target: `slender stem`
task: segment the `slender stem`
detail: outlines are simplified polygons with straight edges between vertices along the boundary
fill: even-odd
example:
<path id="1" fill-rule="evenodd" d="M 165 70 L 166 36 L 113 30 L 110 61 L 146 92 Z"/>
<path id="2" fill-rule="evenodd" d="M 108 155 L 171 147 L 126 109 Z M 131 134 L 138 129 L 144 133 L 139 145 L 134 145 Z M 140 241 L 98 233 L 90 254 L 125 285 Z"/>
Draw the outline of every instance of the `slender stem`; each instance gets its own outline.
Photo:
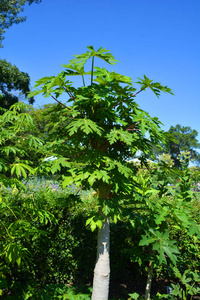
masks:
<path id="1" fill-rule="evenodd" d="M 84 76 L 82 74 L 83 85 L 85 88 L 85 83 Z"/>
<path id="2" fill-rule="evenodd" d="M 139 129 L 126 129 L 126 131 L 137 131 L 141 129 Z"/>
<path id="3" fill-rule="evenodd" d="M 11 238 L 10 234 L 9 234 L 8 230 L 3 221 L 1 221 L 1 222 L 5 229 L 9 237 Z"/>
<path id="4" fill-rule="evenodd" d="M 52 98 L 60 104 L 69 110 L 71 109 L 64 104 L 58 100 L 53 96 L 51 95 Z"/>
<path id="5" fill-rule="evenodd" d="M 140 123 L 138 122 L 134 124 L 133 124 L 126 129 L 126 131 L 134 130 L 138 130 L 139 129 L 134 129 L 132 128 L 136 126 Z"/>
<path id="6" fill-rule="evenodd" d="M 62 87 L 64 88 L 66 92 L 70 97 L 71 99 L 75 100 L 74 96 L 73 95 L 71 91 L 70 93 L 70 90 L 66 87 L 64 85 L 65 83 L 64 82 L 60 77 L 61 82 L 62 80 L 63 86 Z"/>
<path id="7" fill-rule="evenodd" d="M 76 191 L 75 195 L 79 195 L 77 194 L 82 190 L 83 186 L 81 186 L 77 192 Z"/>
<path id="8" fill-rule="evenodd" d="M 16 219 L 17 219 L 17 217 L 12 209 L 4 202 L 3 202 L 5 206 L 9 209 Z"/>
<path id="9" fill-rule="evenodd" d="M 146 89 L 147 86 L 144 87 L 139 91 L 134 94 L 125 100 L 131 99 L 130 98 L 135 96 L 141 92 Z"/>
<path id="10" fill-rule="evenodd" d="M 94 61 L 94 55 L 92 59 L 92 64 L 91 77 L 91 86 L 93 82 L 93 75 Z"/>
<path id="11" fill-rule="evenodd" d="M 146 86 L 140 90 L 126 99 L 124 101 L 120 101 L 120 103 L 123 103 L 133 97 L 134 97 L 141 92 L 146 89 L 147 86 Z M 117 104 L 113 106 L 113 108 L 119 105 L 120 104 Z"/>
<path id="12" fill-rule="evenodd" d="M 72 91 L 71 93 L 68 88 L 64 87 L 65 90 L 72 100 L 75 100 L 75 98 L 73 94 L 72 95 Z"/>

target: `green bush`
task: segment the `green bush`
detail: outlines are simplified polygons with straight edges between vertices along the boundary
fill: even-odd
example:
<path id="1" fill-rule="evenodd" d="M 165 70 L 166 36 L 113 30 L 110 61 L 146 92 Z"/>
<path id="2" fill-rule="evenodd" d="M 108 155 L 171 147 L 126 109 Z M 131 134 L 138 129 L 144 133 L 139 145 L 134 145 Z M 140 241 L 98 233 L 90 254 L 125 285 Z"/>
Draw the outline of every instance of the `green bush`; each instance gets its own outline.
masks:
<path id="1" fill-rule="evenodd" d="M 1 194 L 2 198 L 0 216 L 0 228 L 1 232 L 0 243 L 0 266 L 1 290 L 4 290 L 3 294 L 10 293 L 16 295 L 22 295 L 22 290 L 26 290 L 30 286 L 39 288 L 44 287 L 48 284 L 63 283 L 74 281 L 80 281 L 84 273 L 84 280 L 91 280 L 93 265 L 90 263 L 95 261 L 95 233 L 92 233 L 90 229 L 85 227 L 85 224 L 87 216 L 83 207 L 86 203 L 80 203 L 78 196 L 71 194 L 73 187 L 63 191 L 57 182 L 45 180 L 36 182 L 32 180 L 27 183 L 27 191 L 12 189 L 2 189 Z M 94 244 L 94 249 L 87 250 L 91 248 L 90 243 Z"/>
<path id="2" fill-rule="evenodd" d="M 66 284 L 77 286 L 82 283 L 91 285 L 94 263 L 96 255 L 96 232 L 92 232 L 89 227 L 85 226 L 88 215 L 95 205 L 92 191 L 82 191 L 80 197 L 75 195 L 77 191 L 73 185 L 63 190 L 58 181 L 51 179 L 32 178 L 24 182 L 28 190 L 22 190 L 6 188 L 1 188 L 0 194 L 1 198 L 0 207 L 0 289 L 3 299 L 66 299 L 89 299 L 90 291 L 83 291 L 67 287 Z M 134 214 L 134 218 L 127 222 L 126 217 L 116 224 L 111 223 L 111 297 L 117 300 L 118 293 L 121 299 L 129 299 L 128 292 L 138 291 L 141 295 L 144 292 L 149 260 L 152 254 L 151 246 L 139 247 L 140 238 L 151 223 L 153 227 L 152 218 L 144 211 L 139 214 Z M 187 227 L 183 230 L 168 219 L 168 225 L 170 229 L 170 238 L 177 241 L 178 248 L 180 253 L 177 258 L 177 266 L 182 275 L 186 272 L 196 272 L 199 268 L 199 239 L 197 235 L 187 235 Z M 168 264 L 163 263 L 154 268 L 154 279 L 152 289 L 152 293 L 156 294 L 158 292 L 162 295 L 166 293 L 166 286 L 170 283 L 176 284 L 178 282 L 172 265 L 167 258 Z M 169 203 L 171 208 L 176 207 L 180 192 L 185 195 L 191 195 L 178 184 L 179 192 L 174 190 L 174 196 L 170 195 L 162 197 L 162 203 Z M 198 221 L 199 202 L 197 197 L 193 197 L 188 206 L 189 213 L 193 215 L 193 219 Z M 130 286 L 127 290 L 119 285 L 128 282 Z M 112 282 L 120 287 L 112 290 Z M 158 200 L 152 196 L 151 203 Z M 158 300 L 162 296 L 156 296 Z"/>

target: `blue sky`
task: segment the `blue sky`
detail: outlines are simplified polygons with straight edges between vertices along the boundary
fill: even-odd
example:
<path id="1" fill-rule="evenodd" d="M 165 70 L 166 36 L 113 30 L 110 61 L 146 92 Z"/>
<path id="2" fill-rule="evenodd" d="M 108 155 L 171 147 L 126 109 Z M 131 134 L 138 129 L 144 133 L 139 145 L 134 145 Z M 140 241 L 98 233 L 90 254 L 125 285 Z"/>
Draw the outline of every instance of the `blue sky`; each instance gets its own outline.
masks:
<path id="1" fill-rule="evenodd" d="M 23 14 L 27 16 L 27 21 L 18 25 L 14 25 L 5 33 L 4 48 L 0 50 L 0 57 L 16 65 L 20 70 L 28 73 L 31 78 L 31 86 L 38 79 L 45 76 L 55 75 L 62 70 L 61 64 L 67 64 L 74 54 L 80 54 L 86 51 L 86 45 L 92 45 L 96 48 L 102 47 L 110 50 L 114 57 L 121 62 L 108 68 L 111 70 L 129 76 L 135 81 L 144 75 L 169 87 L 174 91 L 175 97 L 164 93 L 159 99 L 149 91 L 138 94 L 136 101 L 138 102 L 141 108 L 149 112 L 151 116 L 157 116 L 164 125 L 163 129 L 168 130 L 171 125 L 181 124 L 183 126 L 189 126 L 200 133 L 200 98 L 199 94 L 200 78 L 200 0 L 102 0 L 42 0 L 41 5 L 34 4 L 26 6 Z M 40 106 L 46 103 L 52 102 L 52 99 L 38 96 L 34 105 Z"/>

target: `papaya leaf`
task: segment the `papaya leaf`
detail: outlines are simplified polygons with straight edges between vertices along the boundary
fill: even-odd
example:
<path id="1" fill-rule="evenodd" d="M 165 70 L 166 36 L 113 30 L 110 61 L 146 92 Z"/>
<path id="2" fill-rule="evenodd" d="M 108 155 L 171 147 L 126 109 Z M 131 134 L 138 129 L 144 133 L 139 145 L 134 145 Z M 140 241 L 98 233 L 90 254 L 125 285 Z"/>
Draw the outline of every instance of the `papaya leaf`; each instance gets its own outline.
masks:
<path id="1" fill-rule="evenodd" d="M 64 189 L 65 188 L 68 186 L 72 185 L 74 182 L 74 178 L 71 176 L 64 176 L 64 179 L 62 183 Z"/>
<path id="2" fill-rule="evenodd" d="M 79 130 L 82 130 L 84 133 L 89 134 L 94 132 L 98 135 L 101 136 L 102 132 L 102 128 L 101 128 L 93 121 L 89 119 L 79 119 L 70 123 L 66 128 L 68 131 L 70 136 L 71 136 Z"/>
<path id="3" fill-rule="evenodd" d="M 58 158 L 54 160 L 51 163 L 51 173 L 54 174 L 58 171 L 61 171 L 61 166 L 64 167 L 68 167 L 69 169 L 71 165 L 70 164 L 67 160 L 69 159 L 63 158 Z"/>
<path id="4" fill-rule="evenodd" d="M 123 142 L 128 145 L 131 145 L 133 140 L 132 134 L 127 131 L 126 131 L 122 129 L 117 129 L 115 128 L 111 130 L 109 134 L 107 134 L 107 139 L 108 137 L 109 142 L 111 145 L 118 141 L 119 140 Z"/>
<path id="5" fill-rule="evenodd" d="M 141 81 L 135 82 L 141 85 L 141 89 L 145 89 L 145 88 L 149 87 L 155 95 L 159 98 L 160 96 L 160 91 L 174 95 L 171 89 L 166 86 L 162 86 L 160 83 L 156 82 L 153 83 L 153 80 L 151 80 L 147 77 L 144 74 L 144 79 L 139 78 L 137 78 Z"/>

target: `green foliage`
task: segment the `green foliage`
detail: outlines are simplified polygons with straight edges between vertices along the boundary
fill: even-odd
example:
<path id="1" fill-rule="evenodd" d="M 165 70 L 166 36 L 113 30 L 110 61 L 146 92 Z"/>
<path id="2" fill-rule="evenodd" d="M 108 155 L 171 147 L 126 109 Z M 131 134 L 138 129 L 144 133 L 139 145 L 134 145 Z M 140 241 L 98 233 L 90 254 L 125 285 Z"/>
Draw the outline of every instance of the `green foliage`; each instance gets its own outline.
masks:
<path id="1" fill-rule="evenodd" d="M 54 142 L 51 145 L 50 141 L 47 147 L 51 147 L 55 150 L 50 154 L 59 157 L 65 152 L 69 154 L 69 161 L 74 163 L 63 170 L 63 187 L 73 183 L 77 186 L 87 190 L 91 185 L 97 193 L 96 202 L 96 206 L 103 211 L 103 213 L 114 220 L 119 219 L 122 211 L 124 198 L 130 198 L 135 188 L 134 183 L 134 171 L 131 166 L 127 162 L 127 158 L 133 157 L 139 149 L 143 153 L 151 152 L 151 146 L 162 139 L 162 131 L 160 128 L 160 123 L 157 118 L 153 118 L 146 112 L 140 109 L 134 100 L 136 94 L 130 78 L 114 72 L 110 72 L 104 68 L 94 66 L 94 59 L 99 58 L 112 65 L 117 62 L 114 57 L 108 50 L 99 48 L 96 52 L 92 46 L 87 46 L 88 51 L 80 55 L 75 55 L 75 59 L 72 59 L 68 65 L 63 65 L 66 69 L 56 76 L 45 77 L 37 81 L 35 87 L 37 89 L 30 93 L 29 97 L 42 93 L 46 97 L 51 96 L 61 105 L 66 108 L 60 111 L 60 116 L 53 129 Z M 159 96 L 161 91 L 172 93 L 171 90 L 157 83 L 153 83 L 145 76 L 142 82 L 142 90 L 149 87 Z M 72 83 L 67 78 L 71 75 L 81 75 L 83 78 L 83 86 L 76 88 L 72 87 Z M 70 107 L 63 104 L 57 99 L 63 93 L 67 94 L 71 105 Z M 90 71 L 85 70 L 88 59 L 92 59 L 92 67 Z M 100 216 L 99 223 L 89 222 L 94 230 L 95 226 L 100 227 L 102 221 Z M 86 86 L 84 77 L 90 75 L 90 84 Z M 62 142 L 62 149 L 54 144 L 60 144 Z M 146 139 L 146 133 L 151 137 Z M 96 219 L 96 210 L 93 215 Z M 121 198 L 121 206 L 119 204 Z M 68 123 L 66 127 L 64 124 Z"/>
<path id="2" fill-rule="evenodd" d="M 2 45 L 2 41 L 4 38 L 4 36 L 5 30 L 12 26 L 13 24 L 17 24 L 26 20 L 26 17 L 19 17 L 19 15 L 22 11 L 23 12 L 25 4 L 26 4 L 28 1 L 29 5 L 33 3 L 34 2 L 38 3 L 42 1 L 40 0 L 1 0 L 0 7 L 0 47 L 4 47 Z"/>
<path id="3" fill-rule="evenodd" d="M 1 189 L 0 218 L 0 228 L 1 232 L 0 241 L 0 281 L 4 290 L 4 295 L 9 292 L 22 299 L 22 293 L 26 291 L 27 297 L 32 295 L 38 299 L 43 299 L 36 297 L 43 287 L 46 286 L 44 294 L 50 296 L 49 291 L 53 291 L 53 286 L 49 290 L 48 283 L 62 283 L 70 282 L 74 279 L 80 280 L 83 272 L 86 280 L 90 274 L 93 266 L 89 263 L 84 266 L 82 263 L 84 258 L 90 261 L 94 261 L 95 257 L 95 242 L 93 251 L 88 252 L 89 244 L 95 237 L 88 228 L 84 228 L 87 217 L 85 208 L 90 205 L 87 196 L 87 201 L 83 199 L 82 206 L 78 204 L 79 199 L 71 194 L 74 187 L 63 190 L 57 181 L 35 180 L 29 180 L 25 183 L 27 191 L 21 190 Z M 55 298 L 60 295 L 61 291 L 55 290 Z M 78 251 L 82 248 L 82 254 Z"/>
<path id="4" fill-rule="evenodd" d="M 132 262 L 137 262 L 142 269 L 146 269 L 145 262 L 151 261 L 157 274 L 157 280 L 160 280 L 164 273 L 164 278 L 175 280 L 174 270 L 168 271 L 172 265 L 176 265 L 181 270 L 190 270 L 194 272 L 199 269 L 199 208 L 199 202 L 196 194 L 192 189 L 192 182 L 189 169 L 178 171 L 172 168 L 171 161 L 163 157 L 158 164 L 150 161 L 145 167 L 139 169 L 134 180 L 138 182 L 137 192 L 143 197 L 135 197 L 135 206 L 132 210 L 132 214 L 129 213 L 129 217 L 130 223 L 133 228 L 133 239 L 136 239 L 140 246 L 134 245 L 133 249 L 127 249 Z M 170 297 L 162 295 L 160 299 Z M 135 236 L 135 232 L 140 232 L 140 237 L 139 234 Z"/>
<path id="5" fill-rule="evenodd" d="M 193 195 L 189 178 L 187 173 L 181 174 L 181 180 L 175 186 L 175 191 L 170 185 L 178 175 L 166 162 L 162 161 L 151 171 L 137 174 L 139 167 L 126 161 L 135 156 L 138 150 L 141 152 L 141 164 L 148 166 L 145 156 L 153 154 L 152 147 L 160 142 L 165 144 L 165 137 L 160 127 L 161 123 L 156 117 L 152 117 L 146 112 L 140 109 L 135 101 L 135 96 L 149 87 L 158 98 L 161 92 L 173 93 L 169 88 L 151 80 L 145 76 L 137 83 L 142 87 L 137 93 L 129 77 L 94 66 L 94 57 L 100 58 L 109 63 L 115 62 L 113 56 L 101 48 L 96 51 L 91 47 L 87 47 L 89 51 L 76 57 L 67 65 L 63 65 L 66 69 L 56 76 L 41 78 L 36 84 L 36 90 L 30 93 L 30 97 L 42 93 L 45 97 L 52 96 L 61 106 L 59 119 L 53 127 L 51 139 L 54 137 L 54 142 L 49 141 L 46 146 L 50 155 L 66 158 L 66 152 L 69 159 L 65 169 L 61 169 L 64 188 L 74 183 L 79 189 L 88 190 L 92 187 L 95 193 L 93 209 L 89 215 L 87 223 L 92 229 L 101 228 L 103 219 L 107 217 L 114 223 L 121 219 L 125 221 L 129 219 L 134 229 L 140 227 L 140 235 L 138 239 L 143 250 L 140 260 L 141 266 L 145 261 L 153 260 L 154 266 L 158 268 L 165 263 L 177 263 L 179 250 L 172 233 L 171 227 L 198 237 L 198 222 L 193 217 L 192 211 L 193 203 Z M 68 79 L 70 75 L 80 75 L 83 79 L 83 87 L 74 88 Z M 63 92 L 69 97 L 66 104 L 61 103 L 58 99 Z M 93 60 L 91 70 L 86 70 L 86 64 L 89 59 Z M 90 78 L 89 85 L 86 85 L 85 78 L 88 74 Z M 141 253 L 141 249 L 137 254 Z"/>
<path id="6" fill-rule="evenodd" d="M 200 276 L 196 273 L 198 272 L 193 272 L 189 270 L 187 270 L 182 274 L 177 270 L 179 269 L 174 269 L 175 273 L 175 276 L 180 280 L 181 284 L 181 286 L 178 282 L 175 286 L 175 284 L 172 284 L 173 292 L 172 290 L 172 295 L 177 296 L 179 300 L 180 299 L 186 300 L 190 294 L 190 299 L 193 299 L 192 295 L 196 295 L 200 292 L 200 288 L 195 286 L 196 285 L 200 282 Z"/>
<path id="7" fill-rule="evenodd" d="M 147 246 L 152 243 L 153 245 L 152 249 L 153 251 L 157 251 L 159 254 L 159 262 L 160 264 L 163 262 L 167 263 L 167 261 L 165 255 L 166 254 L 172 261 L 175 265 L 177 257 L 176 256 L 179 252 L 177 246 L 174 245 L 175 241 L 169 241 L 169 231 L 166 231 L 163 233 L 159 231 L 154 231 L 154 230 L 150 228 L 149 230 L 150 234 L 148 234 L 145 236 L 143 235 L 141 240 L 139 244 L 140 246 L 147 245 Z"/>
<path id="8" fill-rule="evenodd" d="M 0 107 L 3 108 L 7 109 L 15 103 L 19 101 L 19 96 L 26 96 L 27 94 L 30 90 L 29 86 L 30 82 L 30 78 L 28 74 L 20 71 L 16 66 L 9 63 L 5 60 L 0 60 L 0 93 L 1 97 L 0 101 L 1 103 Z M 33 103 L 35 99 L 31 98 L 30 97 L 29 102 L 29 103 Z M 16 92 L 20 94 L 17 97 Z"/>
<path id="9" fill-rule="evenodd" d="M 2 222 L 7 226 L 9 234 L 14 237 L 14 241 L 22 249 L 20 253 L 21 261 L 19 268 L 16 263 L 12 264 L 12 259 L 9 264 L 6 257 L 2 256 L 4 269 L 7 265 L 8 271 L 1 269 L 5 277 L 2 281 L 3 287 L 8 286 L 7 290 L 12 290 L 17 300 L 17 295 L 22 299 L 22 289 L 30 297 L 36 297 L 36 295 L 50 295 L 56 297 L 69 293 L 70 297 L 74 297 L 78 291 L 68 292 L 62 283 L 59 287 L 53 283 L 80 281 L 84 273 L 84 283 L 91 279 L 93 264 L 95 257 L 95 235 L 85 225 L 86 221 L 96 206 L 95 193 L 83 191 L 81 195 L 82 201 L 78 204 L 80 200 L 67 195 L 72 192 L 77 193 L 73 186 L 64 192 L 57 182 L 33 178 L 26 183 L 27 192 L 7 189 L 0 192 L 4 203 L 1 207 L 0 225 L 1 231 L 4 235 L 3 242 L 7 245 L 13 242 L 13 238 L 9 239 Z M 152 251 L 150 246 L 138 246 L 147 223 L 152 226 L 152 216 L 148 217 L 147 210 L 142 209 L 139 215 L 138 210 L 143 201 L 134 204 L 135 220 L 134 226 L 122 220 L 116 224 L 111 224 L 111 260 L 112 270 L 111 279 L 126 280 L 133 278 L 134 282 L 144 280 L 146 262 L 151 258 L 155 258 L 160 249 Z M 170 233 L 168 241 L 176 240 L 180 254 L 176 262 L 177 267 L 182 270 L 190 268 L 193 273 L 199 268 L 199 241 L 197 235 L 190 236 L 187 229 L 183 229 L 180 225 L 175 227 L 172 222 L 162 222 L 159 229 L 162 233 L 163 223 L 169 224 Z M 161 275 L 159 271 L 159 267 L 154 264 L 155 270 L 159 277 L 176 282 L 176 277 L 170 273 L 164 262 L 161 266 Z M 193 214 L 193 218 L 197 220 L 199 210 L 193 198 L 190 210 Z M 134 262 L 138 261 L 134 268 L 130 270 L 130 258 Z M 174 202 L 174 207 L 178 204 L 175 196 L 169 203 Z M 9 274 L 12 274 L 12 286 L 10 279 Z M 169 266 L 169 258 L 165 256 Z M 155 221 L 160 216 L 156 214 Z M 97 215 L 95 222 L 100 219 Z M 50 217 L 45 217 L 46 212 Z M 21 282 L 21 287 L 16 284 Z M 87 260 L 87 264 L 82 263 Z M 7 194 L 7 200 L 4 199 Z M 158 239 L 151 244 L 156 243 Z M 133 254 L 135 250 L 135 259 Z"/>
<path id="10" fill-rule="evenodd" d="M 141 89 L 146 89 L 148 87 L 153 91 L 158 98 L 160 97 L 160 91 L 172 94 L 173 95 L 172 91 L 171 90 L 171 89 L 166 86 L 162 86 L 161 83 L 156 82 L 154 83 L 153 84 L 153 80 L 151 80 L 144 75 L 144 79 L 138 78 L 140 81 L 136 82 L 141 85 Z"/>
<path id="11" fill-rule="evenodd" d="M 52 122 L 56 122 L 59 118 L 59 111 L 57 105 L 53 104 L 45 104 L 44 106 L 37 108 L 34 107 L 30 105 L 28 107 L 28 112 L 30 115 L 34 120 L 35 129 L 34 131 L 34 136 L 32 131 L 32 138 L 38 137 L 44 141 L 50 137 L 49 135 L 52 128 Z"/>
<path id="12" fill-rule="evenodd" d="M 14 105 L 7 111 L 2 115 L 0 115 L 0 124 L 1 128 L 0 133 L 0 169 L 1 173 L 0 178 L 1 182 L 6 186 L 23 185 L 18 179 L 22 177 L 26 178 L 28 174 L 33 174 L 34 170 L 29 164 L 28 160 L 30 152 L 29 151 L 31 146 L 33 150 L 36 149 L 42 145 L 42 141 L 37 138 L 32 137 L 28 132 L 34 129 L 33 121 L 29 114 L 26 112 L 27 108 L 26 105 L 21 102 Z"/>
<path id="13" fill-rule="evenodd" d="M 90 293 L 91 293 L 90 289 L 83 288 L 82 286 L 78 286 L 77 288 L 69 287 L 68 287 L 64 284 L 58 284 L 56 285 L 47 285 L 45 289 L 41 292 L 38 293 L 37 299 L 44 299 L 48 300 L 49 299 L 53 299 L 80 300 L 90 300 L 91 298 Z"/>
<path id="14" fill-rule="evenodd" d="M 195 185 L 196 184 L 200 181 L 200 167 L 196 166 L 194 167 L 190 167 L 190 173 L 191 179 Z"/>
<path id="15" fill-rule="evenodd" d="M 175 167 L 180 169 L 184 168 L 183 164 L 180 159 L 181 155 L 181 154 L 186 153 L 190 153 L 185 161 L 185 162 L 188 167 L 189 162 L 193 162 L 198 163 L 200 162 L 200 156 L 197 149 L 199 149 L 200 145 L 197 138 L 198 134 L 197 130 L 192 129 L 188 126 L 182 126 L 178 124 L 175 126 L 171 126 L 169 130 L 165 133 L 168 141 L 166 145 L 161 145 L 161 148 L 155 147 L 155 154 L 157 155 L 163 153 L 169 153 L 174 162 Z"/>
<path id="16" fill-rule="evenodd" d="M 136 299 L 137 300 L 139 298 L 139 294 L 135 293 L 129 294 L 130 298 L 128 299 Z"/>
<path id="17" fill-rule="evenodd" d="M 91 119 L 87 119 L 83 118 L 85 119 L 78 119 L 78 120 L 73 122 L 73 124 L 69 124 L 66 129 L 68 130 L 69 134 L 69 136 L 71 136 L 79 130 L 80 130 L 86 134 L 87 134 L 95 132 L 97 135 L 101 136 L 101 131 L 100 127 L 99 127 L 95 124 L 96 123 L 90 120 Z"/>
<path id="18" fill-rule="evenodd" d="M 188 269 L 182 275 L 177 268 L 174 268 L 174 272 L 177 280 L 180 281 L 175 284 L 171 283 L 172 289 L 171 295 L 157 293 L 157 297 L 154 299 L 182 299 L 180 300 L 194 299 L 193 295 L 194 296 L 199 294 L 200 289 L 198 286 L 200 279 L 199 274 L 198 276 L 197 272 L 193 272 Z"/>
<path id="19" fill-rule="evenodd" d="M 46 117 L 41 133 L 38 125 L 34 127 L 31 115 L 40 121 L 41 111 L 37 112 L 29 107 L 28 113 L 24 112 L 26 107 L 19 103 L 6 112 L 0 117 L 1 131 L 1 153 L 0 160 L 2 189 L 1 194 L 0 228 L 2 233 L 0 240 L 0 272 L 5 293 L 11 292 L 26 299 L 33 297 L 51 297 L 58 298 L 83 296 L 54 284 L 73 283 L 84 279 L 91 283 L 92 264 L 95 260 L 95 235 L 90 229 L 101 228 L 105 216 L 109 217 L 113 234 L 111 242 L 114 259 L 115 277 L 130 278 L 131 271 L 123 267 L 125 259 L 128 266 L 134 263 L 141 276 L 145 275 L 147 262 L 152 261 L 155 269 L 166 276 L 167 269 L 172 271 L 167 275 L 173 277 L 172 265 L 176 264 L 179 269 L 194 271 L 199 267 L 198 257 L 199 234 L 198 201 L 192 187 L 191 177 L 187 168 L 181 171 L 173 170 L 170 160 L 162 158 L 156 165 L 146 160 L 146 154 L 152 154 L 153 146 L 165 141 L 159 120 L 140 109 L 135 101 L 135 95 L 149 87 L 158 97 L 161 91 L 171 93 L 170 89 L 152 81 L 146 77 L 139 82 L 141 89 L 137 93 L 129 77 L 94 66 L 94 58 L 100 58 L 113 65 L 116 61 L 110 52 L 101 48 L 96 51 L 90 45 L 87 52 L 81 55 L 76 55 L 58 76 L 45 77 L 36 83 L 36 90 L 31 93 L 30 97 L 39 93 L 55 98 L 58 104 L 43 110 Z M 62 186 L 50 181 L 41 186 L 30 180 L 30 174 L 50 174 L 62 180 Z M 83 87 L 74 88 L 68 79 L 70 75 L 81 75 L 83 79 Z M 127 161 L 135 156 L 138 150 L 142 153 L 138 165 Z M 69 107 L 57 100 L 62 93 L 67 95 Z M 86 70 L 86 62 L 92 59 L 92 70 Z M 84 84 L 86 75 L 90 76 L 89 85 Z M 51 156 L 56 159 L 51 161 L 45 160 Z M 189 265 L 190 255 L 193 259 Z M 137 297 L 136 293 L 130 296 Z"/>

